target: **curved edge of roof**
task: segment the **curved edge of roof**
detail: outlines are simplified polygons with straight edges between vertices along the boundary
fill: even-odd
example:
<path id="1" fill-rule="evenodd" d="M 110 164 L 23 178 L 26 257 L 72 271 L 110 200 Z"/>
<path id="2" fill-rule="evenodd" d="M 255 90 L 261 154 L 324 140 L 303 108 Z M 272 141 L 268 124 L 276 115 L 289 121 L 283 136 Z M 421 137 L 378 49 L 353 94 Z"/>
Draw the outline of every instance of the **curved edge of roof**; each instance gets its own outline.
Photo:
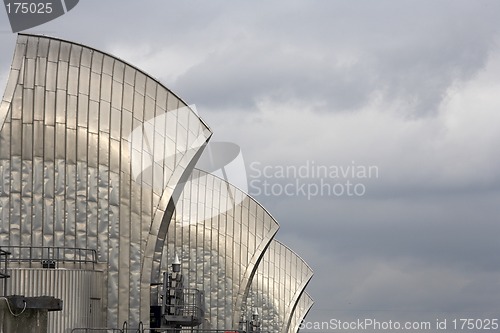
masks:
<path id="1" fill-rule="evenodd" d="M 311 275 L 309 279 L 310 280 L 314 274 L 314 270 L 311 267 L 304 259 L 288 246 L 279 240 L 277 239 L 273 239 L 273 241 L 279 244 L 284 247 L 290 251 L 300 259 L 310 271 L 311 273 Z"/>
<path id="2" fill-rule="evenodd" d="M 287 323 L 286 329 L 283 331 L 284 333 L 289 332 L 290 327 L 292 323 L 293 317 L 299 303 L 303 295 L 307 294 L 309 298 L 312 302 L 314 302 L 310 296 L 309 296 L 306 291 L 307 286 L 308 286 L 313 276 L 313 274 L 311 274 L 301 285 L 300 289 L 300 293 L 295 295 L 294 296 L 292 300 L 293 304 L 289 312 L 289 319 Z"/>
<path id="3" fill-rule="evenodd" d="M 258 201 L 252 196 L 235 185 L 218 176 L 211 173 L 209 173 L 201 169 L 195 167 L 193 170 L 196 170 L 205 174 L 213 176 L 215 178 L 219 179 L 233 187 L 244 194 L 258 205 L 265 213 L 271 217 L 274 222 L 280 227 L 280 225 L 277 219 Z"/>
<path id="4" fill-rule="evenodd" d="M 143 70 L 120 58 L 108 52 L 100 50 L 82 43 L 79 43 L 52 36 L 34 34 L 26 33 L 18 33 L 18 36 L 22 36 L 42 38 L 68 43 L 73 45 L 78 46 L 94 51 L 101 53 L 123 63 L 124 64 L 134 69 L 143 74 L 147 77 L 154 81 L 161 86 L 187 106 L 190 105 L 174 92 L 158 80 Z M 202 118 L 198 116 L 201 122 L 212 132 L 210 127 Z"/>
<path id="5" fill-rule="evenodd" d="M 315 303 L 313 298 L 312 298 L 305 290 L 301 296 L 301 299 L 303 296 L 307 298 L 308 302 L 309 301 L 304 309 L 305 310 L 302 315 L 301 313 L 298 323 L 298 324 L 306 318 L 311 310 Z M 289 327 L 289 333 L 295 333 L 300 331 L 299 326 L 300 325 L 296 325 L 297 331 L 290 331 L 290 329 L 294 329 L 291 327 Z"/>

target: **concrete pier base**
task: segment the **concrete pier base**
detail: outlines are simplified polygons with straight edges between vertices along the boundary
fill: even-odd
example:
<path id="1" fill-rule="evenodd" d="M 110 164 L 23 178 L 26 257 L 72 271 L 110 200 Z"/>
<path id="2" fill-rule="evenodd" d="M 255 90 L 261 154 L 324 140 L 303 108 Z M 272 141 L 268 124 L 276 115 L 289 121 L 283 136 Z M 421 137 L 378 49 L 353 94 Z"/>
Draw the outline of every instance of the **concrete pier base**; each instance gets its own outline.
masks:
<path id="1" fill-rule="evenodd" d="M 20 296 L 10 296 L 8 297 L 0 297 L 0 333 L 47 333 L 47 325 L 48 311 L 58 311 L 62 304 L 60 300 L 50 297 L 35 297 L 27 298 Z"/>

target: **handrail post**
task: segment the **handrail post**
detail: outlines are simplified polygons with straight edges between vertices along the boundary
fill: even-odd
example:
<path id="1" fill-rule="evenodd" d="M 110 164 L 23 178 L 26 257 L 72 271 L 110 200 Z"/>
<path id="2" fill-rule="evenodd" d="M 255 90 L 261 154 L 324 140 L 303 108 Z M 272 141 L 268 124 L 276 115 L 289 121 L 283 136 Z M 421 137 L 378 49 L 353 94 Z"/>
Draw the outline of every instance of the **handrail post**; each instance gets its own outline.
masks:
<path id="1" fill-rule="evenodd" d="M 3 283 L 3 296 L 7 296 L 7 282 L 10 277 L 8 270 L 8 256 L 11 255 L 11 252 L 3 250 L 0 247 L 0 256 L 5 256 L 4 257 L 4 266 L 5 271 L 3 274 L 0 270 L 0 277 L 4 280 Z M 1 262 L 1 257 L 0 258 L 0 264 Z"/>

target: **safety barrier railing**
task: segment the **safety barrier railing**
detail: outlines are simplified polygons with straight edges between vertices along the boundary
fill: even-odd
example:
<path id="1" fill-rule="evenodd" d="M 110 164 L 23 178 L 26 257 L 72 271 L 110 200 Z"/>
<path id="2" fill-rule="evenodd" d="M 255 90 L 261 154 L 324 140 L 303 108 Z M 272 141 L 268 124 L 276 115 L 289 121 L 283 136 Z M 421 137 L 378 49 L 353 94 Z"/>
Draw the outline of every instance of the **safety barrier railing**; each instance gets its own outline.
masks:
<path id="1" fill-rule="evenodd" d="M 191 328 L 146 328 L 139 332 L 142 333 L 171 333 L 169 332 L 176 333 L 245 333 L 244 331 L 226 330 L 210 330 Z M 265 332 L 259 332 L 262 333 L 267 333 Z"/>
<path id="2" fill-rule="evenodd" d="M 247 333 L 239 330 L 232 330 L 228 329 L 224 330 L 216 330 L 193 328 L 144 328 L 144 327 L 141 321 L 137 328 L 129 328 L 127 322 L 124 322 L 122 328 L 76 328 L 72 329 L 71 333 Z M 261 333 L 270 333 L 268 332 L 258 332 Z"/>
<path id="3" fill-rule="evenodd" d="M 128 324 L 125 320 L 121 329 L 119 328 L 76 328 L 72 329 L 71 333 L 140 333 L 143 328 L 143 326 L 142 322 L 140 323 L 138 328 L 134 329 L 130 328 L 128 328 Z"/>
<path id="4" fill-rule="evenodd" d="M 75 328 L 71 330 L 71 333 L 140 333 L 143 331 L 136 329 L 129 329 L 109 328 Z"/>
<path id="5" fill-rule="evenodd" d="M 165 310 L 164 317 L 167 323 L 177 323 L 183 326 L 189 326 L 194 327 L 199 325 L 202 323 L 204 315 L 203 294 L 200 290 L 184 288 L 179 290 L 179 295 L 181 295 L 181 299 L 176 299 L 176 301 L 171 304 L 165 304 Z M 170 297 L 168 294 L 166 298 Z"/>
<path id="6" fill-rule="evenodd" d="M 26 263 L 30 268 L 35 266 L 35 264 L 44 268 L 56 268 L 59 263 L 68 263 L 73 264 L 80 268 L 87 264 L 91 264 L 94 270 L 97 263 L 97 251 L 93 249 L 64 247 L 32 246 L 3 246 L 2 248 L 9 252 L 12 255 L 6 260 L 10 263 Z"/>
<path id="7" fill-rule="evenodd" d="M 1 248 L 0 249 L 0 280 L 2 280 L 3 287 L 0 290 L 2 290 L 2 295 L 5 296 L 7 295 L 7 279 L 11 277 L 10 276 L 8 272 L 8 257 L 12 254 L 8 251 L 6 251 Z"/>

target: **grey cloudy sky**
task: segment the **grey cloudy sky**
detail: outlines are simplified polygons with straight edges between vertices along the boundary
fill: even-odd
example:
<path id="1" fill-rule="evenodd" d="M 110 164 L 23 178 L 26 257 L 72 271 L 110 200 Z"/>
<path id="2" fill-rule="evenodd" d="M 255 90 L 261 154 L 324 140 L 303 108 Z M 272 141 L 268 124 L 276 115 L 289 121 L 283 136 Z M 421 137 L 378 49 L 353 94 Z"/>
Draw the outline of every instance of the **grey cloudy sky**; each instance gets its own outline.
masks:
<path id="1" fill-rule="evenodd" d="M 500 318 L 500 153 L 500 2 L 496 1 L 207 1 L 114 1 L 82 0 L 76 8 L 57 20 L 30 30 L 86 44 L 109 52 L 145 70 L 196 107 L 215 133 L 213 140 L 235 142 L 241 147 L 256 194 L 265 180 L 277 187 L 295 180 L 257 177 L 264 167 L 299 167 L 311 162 L 323 166 L 377 166 L 379 175 L 368 179 L 349 179 L 367 189 L 363 196 L 316 195 L 309 199 L 303 195 L 256 195 L 281 224 L 278 238 L 307 260 L 316 273 L 308 288 L 316 303 L 307 321 L 368 319 L 434 321 L 438 318 Z M 15 40 L 4 12 L 0 10 L 0 85 L 3 90 Z M 326 183 L 345 183 L 346 179 L 326 177 Z M 319 184 L 322 179 L 299 179 L 304 184 Z"/>

